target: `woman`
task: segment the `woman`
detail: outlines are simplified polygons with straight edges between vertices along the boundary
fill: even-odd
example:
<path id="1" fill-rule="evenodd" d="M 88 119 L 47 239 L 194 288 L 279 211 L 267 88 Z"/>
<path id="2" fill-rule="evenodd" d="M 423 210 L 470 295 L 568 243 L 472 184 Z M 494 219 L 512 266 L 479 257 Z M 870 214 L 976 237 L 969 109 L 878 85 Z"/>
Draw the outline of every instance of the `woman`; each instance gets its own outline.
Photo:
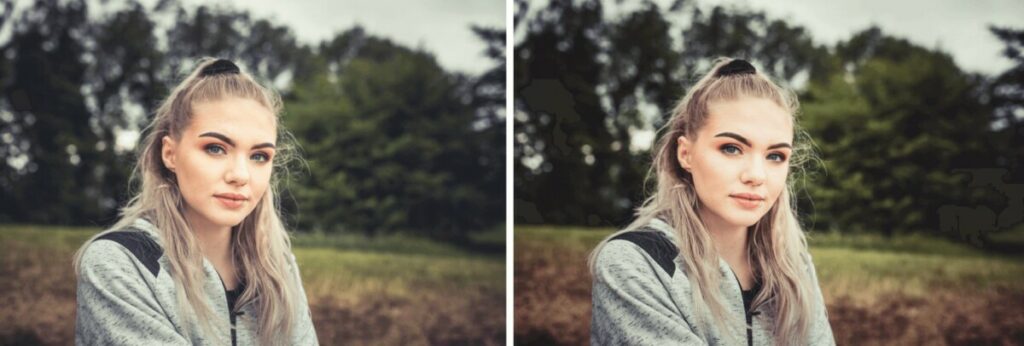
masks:
<path id="1" fill-rule="evenodd" d="M 78 277 L 76 344 L 105 344 L 201 345 L 208 344 L 317 345 L 317 341 L 308 306 L 286 230 L 280 218 L 272 179 L 274 166 L 284 163 L 288 148 L 277 140 L 282 137 L 278 119 L 280 98 L 229 61 L 205 59 L 160 105 L 141 145 L 133 177 L 141 181 L 140 190 L 122 211 L 122 217 L 112 228 L 93 237 L 76 254 L 75 264 Z"/>
<path id="2" fill-rule="evenodd" d="M 791 165 L 798 167 L 805 150 L 793 144 L 797 100 L 745 61 L 724 59 L 716 63 L 710 72 L 694 85 L 675 108 L 655 148 L 651 174 L 658 184 L 654 193 L 638 210 L 635 222 L 598 245 L 589 261 L 594 276 L 591 343 L 603 345 L 727 344 L 831 345 L 835 343 L 802 229 L 796 219 L 788 184 Z"/>

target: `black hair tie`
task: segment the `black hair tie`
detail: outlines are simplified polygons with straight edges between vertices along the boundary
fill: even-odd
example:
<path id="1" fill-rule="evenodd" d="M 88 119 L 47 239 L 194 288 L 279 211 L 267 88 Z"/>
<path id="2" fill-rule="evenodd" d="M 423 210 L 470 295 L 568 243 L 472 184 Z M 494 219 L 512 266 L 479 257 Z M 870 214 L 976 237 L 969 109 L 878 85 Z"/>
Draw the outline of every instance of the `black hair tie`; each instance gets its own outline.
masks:
<path id="1" fill-rule="evenodd" d="M 210 64 L 203 68 L 200 72 L 200 76 L 204 77 L 221 74 L 240 74 L 240 69 L 234 63 L 229 60 L 223 59 L 219 59 L 214 62 Z"/>
<path id="2" fill-rule="evenodd" d="M 716 72 L 715 77 L 721 77 L 730 75 L 745 74 L 756 74 L 756 68 L 748 62 L 744 60 L 740 59 L 736 59 L 723 66 L 719 68 Z"/>

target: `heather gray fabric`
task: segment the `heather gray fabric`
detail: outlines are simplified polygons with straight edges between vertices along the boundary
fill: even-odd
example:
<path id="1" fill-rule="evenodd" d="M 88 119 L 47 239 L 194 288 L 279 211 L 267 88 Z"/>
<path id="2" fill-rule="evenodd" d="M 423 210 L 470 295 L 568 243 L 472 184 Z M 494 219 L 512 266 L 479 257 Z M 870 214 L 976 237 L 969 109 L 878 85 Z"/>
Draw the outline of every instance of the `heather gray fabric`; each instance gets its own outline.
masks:
<path id="1" fill-rule="evenodd" d="M 670 257 L 671 263 L 666 263 L 665 254 L 648 245 L 646 250 L 635 242 L 617 238 L 608 242 L 598 255 L 592 293 L 593 302 L 591 332 L 591 345 L 728 345 L 733 344 L 772 345 L 770 328 L 771 318 L 764 307 L 759 307 L 752 313 L 749 340 L 746 326 L 737 326 L 733 343 L 723 337 L 721 328 L 714 326 L 705 331 L 700 328 L 694 315 L 691 288 L 683 262 L 677 257 Z M 743 321 L 747 320 L 740 286 L 728 264 L 720 258 L 719 268 L 725 278 L 721 287 L 725 297 L 727 311 Z M 819 287 L 813 297 L 817 307 L 806 345 L 836 345 Z M 660 220 L 656 220 L 640 231 L 661 233 L 671 244 L 675 244 L 675 237 L 669 225 Z M 816 272 L 808 254 L 808 270 L 816 283 Z M 665 263 L 672 266 L 671 272 L 666 271 Z"/>
<path id="2" fill-rule="evenodd" d="M 108 239 L 99 239 L 88 245 L 82 259 L 77 289 L 76 345 L 211 345 L 232 343 L 231 329 L 221 330 L 221 340 L 204 334 L 197 324 L 188 321 L 194 331 L 191 338 L 187 338 L 182 327 L 186 320 L 179 315 L 176 299 L 176 288 L 169 274 L 169 262 L 162 253 L 160 241 L 151 224 L 143 220 L 137 220 L 132 227 L 121 231 L 143 233 L 159 247 L 142 249 L 145 254 L 161 254 L 156 260 L 157 268 L 143 256 L 141 261 L 136 247 L 135 253 L 120 242 Z M 319 345 L 294 257 L 290 255 L 293 277 L 299 284 L 301 298 L 296 318 L 295 332 L 291 345 Z M 203 288 L 215 315 L 222 319 L 226 326 L 231 326 L 225 289 L 212 264 L 204 259 L 203 266 L 207 279 Z M 240 315 L 235 317 L 235 340 L 237 345 L 256 345 L 254 309 L 251 303 L 239 309 Z"/>

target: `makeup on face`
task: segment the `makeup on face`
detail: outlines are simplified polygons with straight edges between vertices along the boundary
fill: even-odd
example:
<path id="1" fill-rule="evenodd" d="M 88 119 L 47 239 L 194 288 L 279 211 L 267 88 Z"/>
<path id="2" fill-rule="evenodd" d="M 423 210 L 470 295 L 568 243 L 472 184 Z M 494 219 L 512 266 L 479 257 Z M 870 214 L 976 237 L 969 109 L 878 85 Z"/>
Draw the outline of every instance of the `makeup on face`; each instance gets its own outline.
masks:
<path id="1" fill-rule="evenodd" d="M 231 210 L 238 210 L 251 200 L 251 197 L 238 187 L 247 183 L 252 170 L 248 167 L 238 167 L 248 165 L 248 163 L 236 163 L 236 167 L 232 168 L 225 175 L 229 186 L 222 189 L 223 191 L 213 193 L 213 197 L 224 207 Z M 233 153 L 237 148 L 234 140 L 223 134 L 216 132 L 205 132 L 197 137 L 207 137 L 216 139 L 226 144 L 226 148 L 217 143 L 208 143 L 203 145 L 203 149 L 212 156 L 223 156 L 228 160 L 238 160 L 237 156 L 247 153 Z M 248 159 L 258 166 L 270 163 L 273 155 L 274 143 L 265 142 L 251 146 L 248 152 Z M 244 174 L 237 174 L 238 170 L 246 170 Z M 268 148 L 272 150 L 260 150 Z"/>
<path id="2" fill-rule="evenodd" d="M 741 207 L 748 209 L 755 209 L 761 206 L 762 202 L 764 201 L 764 197 L 760 195 L 751 193 L 740 193 L 738 194 L 731 194 L 730 197 L 734 198 Z"/>
<path id="3" fill-rule="evenodd" d="M 238 224 L 253 210 L 268 188 L 272 170 L 272 161 L 275 154 L 276 120 L 270 110 L 253 100 L 236 98 L 194 104 L 192 118 L 173 154 L 180 189 L 186 203 L 192 223 L 220 227 L 230 227 Z"/>
<path id="4" fill-rule="evenodd" d="M 717 101 L 711 105 L 708 120 L 698 134 L 695 142 L 685 141 L 689 147 L 686 153 L 696 192 L 703 208 L 702 212 L 714 225 L 731 228 L 743 228 L 754 224 L 769 210 L 784 189 L 792 146 L 790 142 L 792 131 L 790 115 L 777 105 L 769 100 L 757 98 L 741 98 L 729 101 Z"/>

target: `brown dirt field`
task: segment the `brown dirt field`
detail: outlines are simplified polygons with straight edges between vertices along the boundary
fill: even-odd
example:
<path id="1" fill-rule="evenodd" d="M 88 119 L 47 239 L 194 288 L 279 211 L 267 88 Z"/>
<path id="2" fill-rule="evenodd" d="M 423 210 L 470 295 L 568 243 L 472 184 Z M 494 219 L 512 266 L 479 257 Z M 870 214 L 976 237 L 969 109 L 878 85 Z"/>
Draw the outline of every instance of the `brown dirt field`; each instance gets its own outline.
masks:
<path id="1" fill-rule="evenodd" d="M 981 292 L 953 292 L 939 289 L 927 299 L 898 295 L 878 297 L 873 303 L 857 303 L 845 297 L 832 298 L 826 303 L 837 345 L 1024 345 L 1024 292 L 998 289 Z M 514 312 L 515 330 L 515 345 L 589 345 L 591 277 L 586 271 L 586 250 L 560 248 L 517 241 L 514 256 Z"/>
<path id="2" fill-rule="evenodd" d="M 364 345 L 396 344 L 409 345 L 443 344 L 450 345 L 492 345 L 503 344 L 505 339 L 504 295 L 470 288 L 460 292 L 435 290 L 418 293 L 416 297 L 371 296 L 340 299 L 331 296 L 310 298 L 313 317 L 321 345 L 345 344 Z M 75 282 L 71 265 L 71 252 L 47 253 L 37 247 L 15 241 L 8 241 L 0 247 L 0 345 L 70 345 L 74 340 L 75 308 Z"/>
<path id="3" fill-rule="evenodd" d="M 329 345 L 342 343 L 356 345 L 501 345 L 505 339 L 504 296 L 487 296 L 479 292 L 467 291 L 444 295 L 432 293 L 415 298 L 373 297 L 362 298 L 357 302 L 346 302 L 331 298 L 323 299 L 312 306 L 313 316 L 321 344 Z"/>

